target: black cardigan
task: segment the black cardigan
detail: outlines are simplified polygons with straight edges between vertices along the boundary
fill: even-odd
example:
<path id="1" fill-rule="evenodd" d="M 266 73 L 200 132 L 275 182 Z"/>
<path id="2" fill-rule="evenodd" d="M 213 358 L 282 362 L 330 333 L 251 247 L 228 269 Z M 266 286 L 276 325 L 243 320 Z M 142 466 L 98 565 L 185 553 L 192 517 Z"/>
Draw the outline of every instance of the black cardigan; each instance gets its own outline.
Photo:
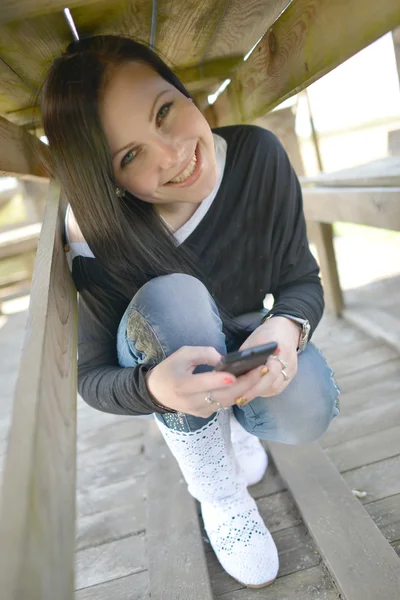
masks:
<path id="1" fill-rule="evenodd" d="M 195 229 L 183 243 L 197 257 L 203 272 L 211 280 L 216 300 L 234 316 L 262 309 L 266 293 L 274 295 L 274 311 L 308 319 L 314 331 L 322 315 L 324 304 L 318 266 L 309 249 L 303 212 L 300 185 L 283 147 L 272 133 L 259 127 L 244 125 L 219 128 L 213 130 L 227 141 L 226 165 L 219 190 L 209 210 Z M 148 414 L 156 410 L 147 390 L 144 377 L 149 367 L 121 368 L 118 364 L 116 346 L 117 329 L 124 312 L 137 290 L 132 286 L 127 290 L 110 286 L 111 279 L 95 258 L 76 256 L 72 264 L 72 273 L 79 295 L 78 390 L 83 399 L 93 407 L 106 412 L 131 415 Z"/>

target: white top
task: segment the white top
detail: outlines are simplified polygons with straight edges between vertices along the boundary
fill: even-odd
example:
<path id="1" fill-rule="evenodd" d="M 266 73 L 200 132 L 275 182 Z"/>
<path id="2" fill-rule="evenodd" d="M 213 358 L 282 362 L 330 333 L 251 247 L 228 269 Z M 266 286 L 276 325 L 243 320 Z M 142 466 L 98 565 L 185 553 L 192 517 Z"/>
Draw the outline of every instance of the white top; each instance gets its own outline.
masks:
<path id="1" fill-rule="evenodd" d="M 220 187 L 224 172 L 226 160 L 227 146 L 226 140 L 214 133 L 213 134 L 218 176 L 217 182 L 213 190 L 208 197 L 203 200 L 191 218 L 174 233 L 175 238 L 179 244 L 183 243 L 196 228 L 208 211 L 214 200 Z M 72 259 L 79 255 L 84 257 L 95 258 L 95 257 L 85 240 L 75 219 L 69 203 L 66 210 L 65 223 L 66 240 L 71 251 L 67 253 L 67 259 L 71 269 Z"/>

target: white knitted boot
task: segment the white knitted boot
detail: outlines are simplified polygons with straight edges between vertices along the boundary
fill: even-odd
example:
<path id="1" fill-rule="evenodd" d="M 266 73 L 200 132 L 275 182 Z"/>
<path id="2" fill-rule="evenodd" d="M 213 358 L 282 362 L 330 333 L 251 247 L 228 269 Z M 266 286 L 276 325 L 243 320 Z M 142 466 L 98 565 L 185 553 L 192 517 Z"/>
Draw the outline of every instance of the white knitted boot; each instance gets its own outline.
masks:
<path id="1" fill-rule="evenodd" d="M 259 439 L 255 436 L 247 432 L 240 424 L 235 417 L 232 409 L 229 409 L 230 416 L 231 438 L 235 456 L 244 474 L 246 480 L 247 486 L 251 486 L 261 481 L 266 471 L 268 464 L 268 456 Z"/>
<path id="2" fill-rule="evenodd" d="M 170 429 L 157 420 L 158 425 L 171 451 L 177 460 L 192 496 L 200 502 L 205 529 L 218 560 L 227 573 L 244 585 L 251 587 L 263 587 L 273 582 L 277 575 L 279 564 L 276 546 L 258 511 L 256 504 L 247 491 L 246 482 L 234 456 L 230 435 L 229 411 L 222 410 L 200 430 L 189 433 Z"/>

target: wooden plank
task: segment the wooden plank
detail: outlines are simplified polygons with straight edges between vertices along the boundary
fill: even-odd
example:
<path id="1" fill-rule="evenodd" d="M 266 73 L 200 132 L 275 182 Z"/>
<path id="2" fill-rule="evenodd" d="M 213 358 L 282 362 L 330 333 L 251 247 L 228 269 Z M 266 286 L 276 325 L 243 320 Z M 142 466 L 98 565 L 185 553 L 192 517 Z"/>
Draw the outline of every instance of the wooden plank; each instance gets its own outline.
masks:
<path id="1" fill-rule="evenodd" d="M 265 592 L 255 589 L 246 588 L 235 591 L 222 594 L 218 596 L 218 600 L 260 600 L 261 597 L 270 597 L 274 600 L 288 600 L 294 598 L 297 600 L 340 600 L 340 597 L 327 571 L 321 566 L 316 566 L 311 568 L 277 579 L 271 587 Z"/>
<path id="2" fill-rule="evenodd" d="M 30 225 L 9 231 L 0 233 L 0 260 L 36 250 L 42 225 L 41 223 L 36 223 Z"/>
<path id="3" fill-rule="evenodd" d="M 317 186 L 332 187 L 400 187 L 400 156 L 386 157 L 373 161 L 352 167 L 330 173 L 321 173 L 311 177 L 301 177 L 301 183 L 303 187 Z"/>
<path id="4" fill-rule="evenodd" d="M 374 0 L 354 0 L 350 3 L 339 0 L 297 0 L 291 3 L 266 34 L 256 49 L 249 58 L 235 73 L 231 84 L 227 89 L 234 88 L 240 97 L 241 122 L 250 122 L 261 116 L 289 97 L 306 87 L 384 34 L 400 24 L 400 6 L 397 0 L 383 0 L 377 4 Z M 224 92 L 215 104 L 219 125 L 225 125 L 234 122 L 227 99 L 228 93 Z M 333 27 L 334 23 L 340 23 L 340 27 Z"/>
<path id="5" fill-rule="evenodd" d="M 136 507 L 138 517 L 142 521 L 144 517 L 140 512 L 144 498 L 145 477 L 134 477 L 103 486 L 99 487 L 78 488 L 77 501 L 78 516 L 82 517 L 90 515 L 94 515 L 100 512 L 105 512 L 112 509 L 130 505 Z"/>
<path id="6" fill-rule="evenodd" d="M 400 494 L 400 455 L 371 464 L 344 473 L 343 477 L 351 488 L 366 491 L 368 495 L 361 499 L 362 503 L 370 502 L 394 495 Z"/>
<path id="7" fill-rule="evenodd" d="M 45 162 L 48 153 L 47 146 L 35 137 L 27 133 L 20 127 L 0 117 L 0 175 L 29 176 L 47 177 Z"/>
<path id="8" fill-rule="evenodd" d="M 58 187 L 54 182 L 51 187 L 38 250 L 32 288 L 29 316 L 15 394 L 12 424 L 4 477 L 0 524 L 0 579 L 2 583 L 2 592 L 7 600 L 26 598 L 41 600 L 53 599 L 55 589 L 60 600 L 70 600 L 72 596 L 75 504 L 76 400 L 77 307 L 75 290 L 63 250 L 61 235 L 63 212 L 60 206 Z"/>
<path id="9" fill-rule="evenodd" d="M 239 53 L 245 56 L 273 24 L 282 12 L 287 8 L 291 0 L 232 0 L 226 4 L 223 16 L 209 44 L 204 57 L 207 59 Z"/>
<path id="10" fill-rule="evenodd" d="M 365 508 L 388 541 L 393 542 L 400 540 L 400 494 L 365 504 Z"/>
<path id="11" fill-rule="evenodd" d="M 365 436 L 331 447 L 326 450 L 327 455 L 341 472 L 361 467 L 370 463 L 380 461 L 400 454 L 400 425 Z"/>
<path id="12" fill-rule="evenodd" d="M 270 451 L 282 476 L 288 483 L 305 523 L 334 579 L 339 591 L 349 600 L 364 600 L 368 598 L 392 599 L 396 597 L 400 588 L 400 561 L 388 542 L 382 535 L 358 500 L 354 496 L 336 469 L 326 456 L 318 443 L 294 447 L 276 443 L 270 443 Z"/>
<path id="13" fill-rule="evenodd" d="M 150 597 L 162 600 L 188 600 L 213 600 L 202 543 L 200 528 L 194 500 L 188 493 L 186 486 L 175 460 L 170 453 L 154 423 L 149 439 L 149 454 L 152 460 L 148 474 L 148 514 L 147 537 L 148 565 L 150 577 Z"/>
<path id="14" fill-rule="evenodd" d="M 400 323 L 399 319 L 392 315 L 387 311 L 378 306 L 363 306 L 358 304 L 354 306 L 349 305 L 343 313 L 343 317 L 347 322 L 368 334 L 373 339 L 380 341 L 384 341 L 400 354 Z M 375 325 L 371 328 L 371 322 Z M 399 198 L 399 206 L 400 204 L 400 196 Z"/>
<path id="15" fill-rule="evenodd" d="M 303 525 L 281 531 L 274 535 L 274 539 L 277 546 L 280 560 L 278 579 L 296 572 L 313 567 L 320 563 L 321 558 L 316 550 L 313 542 Z M 213 552 L 207 553 L 207 563 L 214 595 L 218 596 L 225 593 L 235 591 L 243 588 L 243 585 L 236 581 L 224 571 Z"/>
<path id="16" fill-rule="evenodd" d="M 225 4 L 208 0 L 192 4 L 189 9 L 186 0 L 158 0 L 157 5 L 155 48 L 160 49 L 170 63 L 177 66 L 186 65 L 195 65 L 201 62 L 201 58 L 205 53 L 210 39 L 224 14 Z"/>
<path id="17" fill-rule="evenodd" d="M 26 100 L 26 85 L 22 84 L 22 90 L 11 88 L 7 93 L 10 102 L 6 105 L 10 118 L 24 121 L 26 112 L 28 120 L 35 121 L 35 114 L 34 107 L 38 102 L 37 96 L 49 67 L 53 60 L 63 53 L 72 39 L 71 31 L 64 14 L 63 7 L 58 10 L 50 11 L 46 14 L 41 14 L 39 9 L 34 18 L 26 18 L 8 23 L 0 28 L 0 55 L 29 85 L 30 100 Z M 106 0 L 100 0 L 93 4 L 82 2 L 74 8 L 69 4 L 78 33 L 92 34 L 111 33 L 131 36 L 146 43 L 150 40 L 151 4 L 146 0 L 123 0 L 111 3 Z M 19 119 L 18 111 L 23 111 Z"/>
<path id="18" fill-rule="evenodd" d="M 145 534 L 140 534 L 79 551 L 76 555 L 76 589 L 92 586 L 146 570 L 146 555 Z"/>
<path id="19" fill-rule="evenodd" d="M 4 24 L 12 21 L 21 20 L 26 20 L 41 15 L 62 12 L 65 7 L 65 2 L 58 0 L 53 0 L 50 2 L 47 0 L 3 0 L 2 5 L 2 10 L 0 18 L 0 24 Z M 71 9 L 84 5 L 89 6 L 92 4 L 98 4 L 98 0 L 68 0 L 68 7 Z"/>
<path id="20" fill-rule="evenodd" d="M 353 223 L 394 230 L 400 230 L 400 187 L 394 188 L 353 188 L 317 187 L 315 188 L 303 188 L 304 212 L 308 220 L 326 223 L 333 223 L 339 221 Z"/>
<path id="21" fill-rule="evenodd" d="M 145 516 L 145 501 L 144 496 L 134 504 L 115 507 L 103 512 L 89 515 L 79 519 L 76 546 L 77 550 L 80 550 L 97 546 L 126 537 L 144 533 L 146 521 Z"/>
<path id="22" fill-rule="evenodd" d="M 320 439 L 321 445 L 325 448 L 346 442 L 352 439 L 378 432 L 378 431 L 391 428 L 395 424 L 400 423 L 400 404 L 398 401 L 398 391 L 377 404 L 377 396 L 373 396 L 369 405 L 374 404 L 371 408 L 362 409 L 349 415 L 344 415 L 342 408 L 339 417 L 332 422 L 328 430 Z M 341 407 L 345 406 L 343 398 L 341 400 Z"/>
<path id="23" fill-rule="evenodd" d="M 150 597 L 148 591 L 149 586 L 148 579 L 148 571 L 143 571 L 133 575 L 129 575 L 109 582 L 90 587 L 84 588 L 76 592 L 74 600 L 149 600 Z"/>

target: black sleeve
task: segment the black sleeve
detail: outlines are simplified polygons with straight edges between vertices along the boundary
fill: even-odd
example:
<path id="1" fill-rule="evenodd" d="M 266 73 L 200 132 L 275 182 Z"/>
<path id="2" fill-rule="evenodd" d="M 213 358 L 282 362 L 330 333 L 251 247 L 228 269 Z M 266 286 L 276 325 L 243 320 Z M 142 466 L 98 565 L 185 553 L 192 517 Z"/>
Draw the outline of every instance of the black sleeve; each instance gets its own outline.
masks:
<path id="1" fill-rule="evenodd" d="M 272 292 L 275 301 L 272 311 L 276 313 L 285 313 L 298 317 L 309 320 L 312 334 L 317 326 L 322 316 L 324 308 L 324 302 L 323 291 L 319 275 L 319 267 L 309 248 L 304 215 L 301 188 L 297 177 L 285 151 L 276 137 L 275 189 L 276 193 L 275 198 L 276 204 L 272 243 L 274 262 L 272 282 Z"/>
<path id="2" fill-rule="evenodd" d="M 138 415 L 150 414 L 156 412 L 165 412 L 160 408 L 156 407 L 151 398 L 146 387 L 145 378 L 148 369 L 145 365 L 123 368 L 119 366 L 116 345 L 118 326 L 127 306 L 126 300 L 115 291 L 118 287 L 106 286 L 104 280 L 97 286 L 84 275 L 88 272 L 81 261 L 90 261 L 90 271 L 96 272 L 95 259 L 83 259 L 77 256 L 73 263 L 73 277 L 79 293 L 78 312 L 78 390 L 83 399 L 94 408 L 106 412 L 115 414 Z"/>

